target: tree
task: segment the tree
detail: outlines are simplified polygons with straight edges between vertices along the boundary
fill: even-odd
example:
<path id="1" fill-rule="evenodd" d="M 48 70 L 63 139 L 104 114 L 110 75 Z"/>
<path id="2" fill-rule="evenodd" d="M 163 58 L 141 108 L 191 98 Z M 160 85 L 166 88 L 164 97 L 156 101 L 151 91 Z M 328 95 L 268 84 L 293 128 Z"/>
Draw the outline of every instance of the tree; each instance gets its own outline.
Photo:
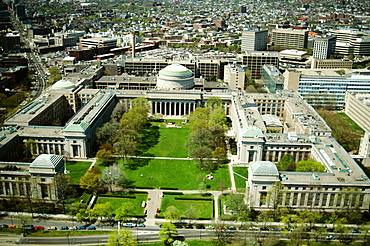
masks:
<path id="1" fill-rule="evenodd" d="M 280 170 L 286 170 L 289 164 L 294 163 L 294 157 L 290 154 L 285 154 L 280 160 L 278 163 L 278 165 L 280 168 Z"/>
<path id="2" fill-rule="evenodd" d="M 179 220 L 181 218 L 181 214 L 179 210 L 174 206 L 169 206 L 164 213 L 165 219 L 170 221 L 171 223 L 176 220 Z"/>
<path id="3" fill-rule="evenodd" d="M 217 125 L 222 126 L 226 125 L 226 121 L 225 109 L 222 107 L 218 108 L 217 108 L 212 111 L 211 112 L 209 118 L 209 124 L 210 126 Z"/>
<path id="4" fill-rule="evenodd" d="M 270 190 L 268 191 L 267 200 L 268 206 L 273 209 L 276 209 L 281 202 L 282 200 L 282 193 L 284 185 L 280 182 L 275 182 L 272 186 Z"/>
<path id="5" fill-rule="evenodd" d="M 197 209 L 192 205 L 190 205 L 185 212 L 185 216 L 188 218 L 189 222 L 189 224 L 192 224 L 193 220 L 195 220 L 199 215 L 199 213 Z"/>
<path id="6" fill-rule="evenodd" d="M 123 171 L 121 166 L 114 165 L 112 166 L 106 167 L 103 171 L 100 176 L 100 179 L 104 185 L 108 186 L 110 192 L 114 191 L 113 190 L 113 186 L 117 186 L 117 185 L 125 183 L 127 179 L 127 176 L 124 171 Z"/>
<path id="7" fill-rule="evenodd" d="M 64 201 L 68 196 L 72 195 L 75 190 L 74 190 L 72 185 L 73 185 L 72 179 L 71 177 L 64 174 L 59 173 L 54 176 L 53 181 L 55 189 L 56 194 L 57 202 L 58 203 L 62 202 L 62 206 L 64 213 L 65 211 L 65 206 Z"/>
<path id="8" fill-rule="evenodd" d="M 246 204 L 244 200 L 245 197 L 244 194 L 230 193 L 227 197 L 226 204 L 229 209 L 233 211 L 238 215 L 242 212 L 248 210 L 248 206 Z"/>
<path id="9" fill-rule="evenodd" d="M 206 104 L 206 106 L 211 112 L 216 109 L 222 108 L 223 109 L 222 99 L 218 97 L 214 97 L 214 96 L 209 98 Z"/>
<path id="10" fill-rule="evenodd" d="M 112 123 L 110 122 L 106 122 L 102 127 L 98 128 L 96 134 L 97 138 L 97 142 L 101 145 L 107 143 L 113 144 L 114 142 L 114 137 L 117 133 L 120 127 L 120 124 L 117 122 Z"/>
<path id="11" fill-rule="evenodd" d="M 213 158 L 216 158 L 219 165 L 220 163 L 221 165 L 221 161 L 226 158 L 227 152 L 224 148 L 220 147 L 216 147 L 216 148 L 212 153 Z"/>
<path id="12" fill-rule="evenodd" d="M 93 167 L 89 169 L 85 175 L 81 177 L 79 181 L 79 185 L 83 188 L 88 190 L 94 194 L 95 195 L 97 194 L 99 190 L 102 186 L 102 184 L 100 180 L 100 173 L 101 175 L 100 169 L 96 167 Z"/>
<path id="13" fill-rule="evenodd" d="M 107 246 L 136 246 L 137 244 L 137 243 L 133 237 L 132 232 L 131 232 L 127 230 L 121 230 L 119 234 L 115 233 L 110 234 L 108 238 L 108 242 Z"/>
<path id="14" fill-rule="evenodd" d="M 117 208 L 115 212 L 115 220 L 118 221 L 125 221 L 129 218 L 129 214 L 132 214 L 135 209 L 136 209 L 133 203 L 129 202 L 124 202 L 126 203 L 122 203 L 121 207 Z"/>
<path id="15" fill-rule="evenodd" d="M 28 158 L 33 157 L 34 153 L 35 155 L 37 151 L 37 145 L 36 141 L 32 139 L 28 139 L 24 144 L 24 149 L 23 154 Z"/>
<path id="16" fill-rule="evenodd" d="M 144 108 L 147 112 L 148 113 L 149 113 L 150 107 L 150 105 L 148 99 L 147 99 L 143 97 L 138 97 L 134 99 L 133 99 L 131 103 L 133 109 L 134 108 Z"/>
<path id="17" fill-rule="evenodd" d="M 211 158 L 212 156 L 212 150 L 208 147 L 199 147 L 194 149 L 191 151 L 191 155 L 194 159 L 195 158 L 199 159 L 199 168 L 204 168 L 206 167 L 202 165 L 204 164 L 203 162 L 205 158 Z"/>
<path id="18" fill-rule="evenodd" d="M 96 217 L 100 217 L 100 220 L 103 220 L 103 218 L 106 218 L 111 216 L 112 214 L 113 208 L 111 204 L 112 203 L 107 202 L 103 204 L 95 204 L 93 208 L 88 211 L 88 216 L 92 219 Z"/>
<path id="19" fill-rule="evenodd" d="M 325 170 L 325 166 L 321 164 L 322 163 L 316 161 L 312 159 L 309 159 L 305 161 L 301 161 L 297 162 L 296 167 L 296 171 L 299 172 L 324 172 Z"/>
<path id="20" fill-rule="evenodd" d="M 173 242 L 175 243 L 172 244 L 172 246 L 188 246 L 188 244 L 187 243 L 182 241 L 177 240 Z"/>
<path id="21" fill-rule="evenodd" d="M 170 245 L 175 241 L 173 237 L 177 236 L 178 234 L 178 232 L 175 225 L 171 223 L 166 223 L 162 224 L 162 229 L 159 233 L 159 237 L 164 244 L 165 246 L 169 246 Z"/>
<path id="22" fill-rule="evenodd" d="M 53 83 L 54 83 L 62 79 L 61 73 L 62 74 L 59 68 L 57 67 L 52 67 L 49 69 L 50 77 L 50 82 Z"/>
<path id="23" fill-rule="evenodd" d="M 99 162 L 101 162 L 104 166 L 108 166 L 114 162 L 114 159 L 112 155 L 113 155 L 112 150 L 104 148 L 100 148 L 102 149 L 99 149 L 96 155 L 97 158 Z"/>

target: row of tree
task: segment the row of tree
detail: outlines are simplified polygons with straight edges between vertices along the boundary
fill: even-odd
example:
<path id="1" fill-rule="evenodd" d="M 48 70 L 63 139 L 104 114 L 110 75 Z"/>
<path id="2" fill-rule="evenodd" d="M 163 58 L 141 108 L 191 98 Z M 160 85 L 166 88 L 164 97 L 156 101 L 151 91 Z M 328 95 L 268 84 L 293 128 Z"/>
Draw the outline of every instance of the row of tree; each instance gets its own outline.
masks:
<path id="1" fill-rule="evenodd" d="M 195 158 L 199 158 L 199 168 L 211 171 L 217 168 L 220 163 L 226 158 L 227 151 L 226 150 L 225 133 L 227 128 L 226 121 L 225 109 L 221 99 L 217 97 L 210 97 L 204 108 L 196 108 L 189 116 L 189 123 L 190 131 L 188 145 L 190 148 L 190 155 Z M 209 159 L 213 157 L 213 158 L 217 159 L 217 163 Z"/>
<path id="2" fill-rule="evenodd" d="M 132 106 L 127 112 L 124 104 L 119 102 L 112 113 L 111 120 L 103 125 L 102 127 L 97 130 L 97 141 L 100 147 L 96 157 L 106 165 L 111 165 L 114 161 L 113 155 L 116 154 L 123 156 L 125 161 L 129 155 L 133 155 L 137 152 L 142 140 L 142 136 L 141 133 L 148 123 L 149 104 L 147 99 L 143 98 L 136 98 L 132 100 Z"/>

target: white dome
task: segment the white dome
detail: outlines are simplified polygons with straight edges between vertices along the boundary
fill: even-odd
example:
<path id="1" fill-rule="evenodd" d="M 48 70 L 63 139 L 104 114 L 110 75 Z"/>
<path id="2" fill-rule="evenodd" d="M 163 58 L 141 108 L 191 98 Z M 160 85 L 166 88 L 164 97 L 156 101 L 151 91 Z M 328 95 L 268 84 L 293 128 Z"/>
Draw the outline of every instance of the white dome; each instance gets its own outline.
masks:
<path id="1" fill-rule="evenodd" d="M 172 64 L 159 71 L 159 73 L 157 77 L 157 88 L 168 89 L 190 89 L 194 87 L 194 77 L 192 71 L 186 68 L 186 67 L 179 64 Z"/>
<path id="2" fill-rule="evenodd" d="M 72 89 L 76 88 L 76 85 L 71 82 L 72 81 L 61 79 L 63 80 L 60 80 L 53 84 L 51 88 L 53 90 L 57 90 Z"/>

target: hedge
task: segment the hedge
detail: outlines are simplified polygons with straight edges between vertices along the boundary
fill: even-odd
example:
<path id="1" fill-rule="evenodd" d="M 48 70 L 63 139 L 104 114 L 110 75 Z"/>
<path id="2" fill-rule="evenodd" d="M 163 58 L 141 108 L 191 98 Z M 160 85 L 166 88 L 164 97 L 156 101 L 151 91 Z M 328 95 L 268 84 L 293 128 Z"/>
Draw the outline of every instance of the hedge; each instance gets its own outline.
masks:
<path id="1" fill-rule="evenodd" d="M 213 199 L 211 198 L 188 198 L 178 197 L 173 198 L 176 200 L 187 200 L 202 201 L 213 201 Z"/>

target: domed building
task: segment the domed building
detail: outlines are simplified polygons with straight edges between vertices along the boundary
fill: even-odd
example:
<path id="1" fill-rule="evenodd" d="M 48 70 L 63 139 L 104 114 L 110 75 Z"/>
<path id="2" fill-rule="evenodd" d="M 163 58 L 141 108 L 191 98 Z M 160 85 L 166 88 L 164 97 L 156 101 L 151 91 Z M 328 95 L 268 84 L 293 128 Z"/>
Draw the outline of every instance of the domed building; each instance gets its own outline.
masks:
<path id="1" fill-rule="evenodd" d="M 190 89 L 194 87 L 194 79 L 193 72 L 184 66 L 179 64 L 172 64 L 159 71 L 159 73 L 157 76 L 157 82 L 156 87 L 161 89 L 178 90 Z"/>
<path id="2" fill-rule="evenodd" d="M 51 89 L 55 91 L 59 90 L 72 89 L 76 88 L 76 85 L 70 81 L 68 80 L 63 79 L 61 80 L 60 80 L 54 83 L 51 87 Z"/>

